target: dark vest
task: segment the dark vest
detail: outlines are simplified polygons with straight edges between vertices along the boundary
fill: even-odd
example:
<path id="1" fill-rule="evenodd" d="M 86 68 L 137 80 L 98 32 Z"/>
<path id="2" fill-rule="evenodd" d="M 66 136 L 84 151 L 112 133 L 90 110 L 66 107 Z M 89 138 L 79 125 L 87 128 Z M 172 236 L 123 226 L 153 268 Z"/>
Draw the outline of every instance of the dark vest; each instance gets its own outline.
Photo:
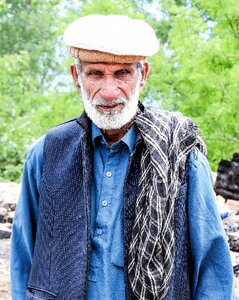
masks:
<path id="1" fill-rule="evenodd" d="M 39 219 L 37 229 L 32 266 L 28 283 L 27 300 L 46 299 L 71 300 L 81 300 L 86 299 L 87 279 L 90 255 L 90 240 L 89 229 L 90 219 L 91 187 L 93 164 L 93 149 L 91 141 L 90 122 L 84 112 L 81 117 L 65 123 L 49 131 L 46 136 L 44 148 L 44 162 L 41 183 L 39 206 Z M 172 278 L 170 284 L 167 300 L 191 300 L 191 262 L 188 232 L 187 199 L 187 176 L 185 176 L 175 210 L 175 225 L 176 253 Z M 127 259 L 130 241 L 135 215 L 135 202 L 137 195 L 140 172 L 140 160 L 143 140 L 138 136 L 133 154 L 131 156 L 126 177 L 124 189 L 124 247 L 125 269 L 125 284 L 127 300 L 137 300 L 130 287 L 127 274 Z"/>

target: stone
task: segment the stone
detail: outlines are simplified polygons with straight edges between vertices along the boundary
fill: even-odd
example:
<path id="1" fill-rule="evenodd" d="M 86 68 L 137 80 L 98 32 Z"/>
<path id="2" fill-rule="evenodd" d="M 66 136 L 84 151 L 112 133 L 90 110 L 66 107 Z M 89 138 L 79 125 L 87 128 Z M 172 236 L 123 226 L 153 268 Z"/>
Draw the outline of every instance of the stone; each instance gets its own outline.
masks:
<path id="1" fill-rule="evenodd" d="M 7 228 L 12 229 L 12 223 L 4 223 L 4 224 Z M 1 300 L 1 299 L 0 298 L 0 300 Z"/>
<path id="2" fill-rule="evenodd" d="M 234 215 L 238 217 L 238 222 L 239 220 L 239 202 L 236 200 L 234 200 L 228 199 L 226 202 L 227 205 L 231 210 Z"/>
<path id="3" fill-rule="evenodd" d="M 6 216 L 8 211 L 7 210 L 6 208 L 2 207 L 0 207 L 0 223 L 3 223 L 4 221 L 5 216 Z"/>
<path id="4" fill-rule="evenodd" d="M 239 223 L 233 222 L 224 222 L 224 228 L 227 233 L 231 233 L 239 231 Z"/>
<path id="5" fill-rule="evenodd" d="M 16 203 L 12 204 L 11 205 L 10 203 L 9 208 L 11 211 L 15 211 L 16 207 Z"/>
<path id="6" fill-rule="evenodd" d="M 9 211 L 5 217 L 4 219 L 4 223 L 13 223 L 13 219 L 15 214 L 15 211 Z"/>
<path id="7" fill-rule="evenodd" d="M 229 241 L 228 239 L 230 249 L 233 251 L 239 252 L 239 231 L 235 232 L 227 232 L 227 234 L 229 238 Z"/>
<path id="8" fill-rule="evenodd" d="M 12 182 L 1 182 L 0 185 L 0 204 L 1 208 L 2 206 L 7 204 L 9 206 L 10 204 L 14 204 L 16 205 L 18 198 L 20 190 L 20 184 Z"/>
<path id="9" fill-rule="evenodd" d="M 10 247 L 11 243 L 10 239 L 4 239 L 0 240 L 0 300 L 8 300 L 12 299 L 11 295 L 10 286 Z"/>
<path id="10" fill-rule="evenodd" d="M 234 153 L 233 157 L 231 161 L 225 160 L 221 160 L 219 164 L 217 172 L 217 176 L 215 184 L 215 191 L 217 195 L 222 195 L 224 198 L 229 199 L 239 200 L 239 153 Z"/>
<path id="11" fill-rule="evenodd" d="M 11 229 L 10 229 L 4 224 L 0 224 L 0 239 L 6 239 L 11 237 Z"/>

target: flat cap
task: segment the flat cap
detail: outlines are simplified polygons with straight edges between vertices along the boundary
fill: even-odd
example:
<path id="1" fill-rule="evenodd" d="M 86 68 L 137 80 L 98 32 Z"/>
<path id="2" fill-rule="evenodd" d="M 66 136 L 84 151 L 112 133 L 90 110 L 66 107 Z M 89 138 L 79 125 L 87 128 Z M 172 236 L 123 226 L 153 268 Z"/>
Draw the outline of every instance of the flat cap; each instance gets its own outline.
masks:
<path id="1" fill-rule="evenodd" d="M 156 53 L 159 48 L 159 43 L 154 30 L 149 24 L 139 19 L 134 19 L 121 15 L 100 15 L 94 14 L 78 18 L 68 26 L 64 33 L 63 39 L 67 46 L 68 52 L 74 57 L 82 61 L 91 62 L 107 62 L 130 63 L 137 62 Z"/>

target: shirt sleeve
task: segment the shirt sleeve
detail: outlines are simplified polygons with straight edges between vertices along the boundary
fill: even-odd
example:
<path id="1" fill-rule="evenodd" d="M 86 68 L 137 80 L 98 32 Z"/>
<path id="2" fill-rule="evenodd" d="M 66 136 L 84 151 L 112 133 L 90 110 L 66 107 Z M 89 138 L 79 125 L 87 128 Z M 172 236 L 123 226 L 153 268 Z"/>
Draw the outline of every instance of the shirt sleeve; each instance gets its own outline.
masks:
<path id="1" fill-rule="evenodd" d="M 26 289 L 32 261 L 34 244 L 37 224 L 38 215 L 39 193 L 40 183 L 42 170 L 44 138 L 43 136 L 32 145 L 28 153 L 24 166 L 22 180 L 22 184 L 13 223 L 11 242 L 11 284 L 12 300 L 21 300 L 25 299 Z"/>
<path id="2" fill-rule="evenodd" d="M 189 213 L 189 232 L 193 263 L 194 264 L 192 290 L 194 300 L 210 300 L 214 299 L 221 300 L 226 300 L 234 299 L 233 276 L 233 270 L 231 261 L 229 248 L 224 230 L 222 224 L 216 202 L 215 194 L 213 188 L 213 182 L 210 168 L 207 160 L 200 152 L 196 150 L 190 154 L 189 163 L 189 201 L 188 205 Z"/>

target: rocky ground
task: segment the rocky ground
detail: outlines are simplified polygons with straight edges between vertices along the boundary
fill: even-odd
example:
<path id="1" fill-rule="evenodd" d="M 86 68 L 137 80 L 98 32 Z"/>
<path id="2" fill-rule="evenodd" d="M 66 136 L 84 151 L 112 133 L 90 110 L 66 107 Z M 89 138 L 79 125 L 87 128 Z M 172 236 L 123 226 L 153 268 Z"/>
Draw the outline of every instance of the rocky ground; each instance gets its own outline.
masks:
<path id="1" fill-rule="evenodd" d="M 0 288 L 0 300 L 7 300 L 11 299 L 10 294 L 10 289 L 9 270 L 9 266 L 10 246 L 10 239 L 1 239 L 0 242 Z"/>
<path id="2" fill-rule="evenodd" d="M 7 300 L 11 299 L 10 292 L 9 268 L 10 264 L 9 262 L 10 254 L 10 239 L 12 223 L 13 218 L 17 200 L 20 188 L 20 185 L 15 183 L 0 183 L 0 279 L 0 300 Z"/>
<path id="3" fill-rule="evenodd" d="M 10 292 L 9 267 L 10 249 L 10 245 L 11 225 L 13 217 L 20 188 L 20 185 L 15 183 L 0 183 L 0 279 L 0 300 L 7 300 L 11 299 Z M 231 254 L 233 265 L 235 266 L 239 264 L 239 201 L 228 200 L 225 204 L 225 199 L 219 196 L 217 198 L 218 205 L 220 212 L 223 217 L 223 223 L 228 237 L 228 241 L 231 249 Z M 239 270 L 235 274 L 235 278 L 236 300 L 239 300 Z"/>

